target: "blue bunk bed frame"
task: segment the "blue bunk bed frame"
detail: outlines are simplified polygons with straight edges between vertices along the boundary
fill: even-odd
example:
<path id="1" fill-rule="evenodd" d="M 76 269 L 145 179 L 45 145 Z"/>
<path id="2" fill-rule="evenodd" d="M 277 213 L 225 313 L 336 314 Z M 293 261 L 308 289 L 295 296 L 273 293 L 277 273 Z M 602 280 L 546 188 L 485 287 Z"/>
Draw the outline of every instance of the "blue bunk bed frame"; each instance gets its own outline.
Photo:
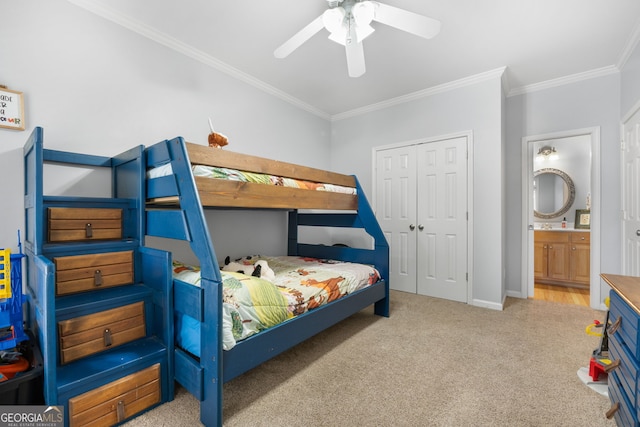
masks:
<path id="1" fill-rule="evenodd" d="M 146 235 L 188 241 L 194 254 L 198 257 L 201 269 L 201 287 L 195 287 L 174 279 L 174 309 L 201 321 L 201 357 L 198 359 L 179 348 L 175 348 L 175 379 L 201 401 L 200 418 L 205 426 L 222 426 L 223 383 L 253 368 L 357 312 L 373 304 L 375 315 L 389 317 L 389 246 L 360 185 L 355 177 L 358 199 L 356 212 L 301 213 L 294 205 L 289 209 L 288 242 L 288 255 L 294 255 L 333 259 L 375 265 L 383 279 L 370 286 L 240 342 L 230 351 L 222 351 L 222 281 L 219 267 L 205 217 L 196 182 L 192 174 L 188 150 L 182 137 L 160 142 L 146 149 L 147 169 L 171 163 L 173 175 L 147 180 L 147 199 L 177 197 L 179 202 L 171 207 L 146 204 Z M 298 226 L 344 227 L 364 229 L 374 240 L 374 249 L 363 249 L 298 243 Z"/>

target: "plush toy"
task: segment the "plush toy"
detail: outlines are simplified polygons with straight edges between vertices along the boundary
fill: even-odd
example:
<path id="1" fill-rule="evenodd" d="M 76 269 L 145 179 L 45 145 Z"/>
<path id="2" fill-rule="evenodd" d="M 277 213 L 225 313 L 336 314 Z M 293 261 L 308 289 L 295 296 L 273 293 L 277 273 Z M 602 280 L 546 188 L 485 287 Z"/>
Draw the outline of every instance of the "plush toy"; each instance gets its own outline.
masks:
<path id="1" fill-rule="evenodd" d="M 208 136 L 208 145 L 213 148 L 221 148 L 228 145 L 228 141 L 227 137 L 214 131 L 211 119 L 209 117 L 209 123 L 211 132 Z"/>
<path id="2" fill-rule="evenodd" d="M 224 265 L 221 270 L 241 273 L 249 276 L 258 277 L 272 282 L 275 277 L 273 270 L 268 265 L 267 261 L 263 260 L 259 260 L 252 264 L 249 257 L 246 263 L 241 259 L 231 262 L 229 256 L 226 256 Z"/>

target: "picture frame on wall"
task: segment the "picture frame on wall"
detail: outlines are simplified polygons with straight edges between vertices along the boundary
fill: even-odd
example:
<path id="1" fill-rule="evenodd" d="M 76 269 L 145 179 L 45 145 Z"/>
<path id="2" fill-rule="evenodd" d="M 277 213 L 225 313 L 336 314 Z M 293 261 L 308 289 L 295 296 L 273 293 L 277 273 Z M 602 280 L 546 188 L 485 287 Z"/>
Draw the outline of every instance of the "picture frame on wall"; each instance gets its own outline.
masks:
<path id="1" fill-rule="evenodd" d="M 24 111 L 23 93 L 7 89 L 8 88 L 0 86 L 0 128 L 19 130 L 25 130 Z"/>
<path id="2" fill-rule="evenodd" d="M 576 210 L 574 226 L 575 229 L 590 229 L 590 210 Z"/>

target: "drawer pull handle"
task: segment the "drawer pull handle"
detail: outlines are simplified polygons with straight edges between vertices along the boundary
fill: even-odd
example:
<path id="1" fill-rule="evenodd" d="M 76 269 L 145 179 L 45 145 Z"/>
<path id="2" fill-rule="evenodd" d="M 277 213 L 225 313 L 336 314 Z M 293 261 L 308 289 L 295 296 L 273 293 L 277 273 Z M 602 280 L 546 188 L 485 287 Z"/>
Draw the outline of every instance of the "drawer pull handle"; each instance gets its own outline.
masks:
<path id="1" fill-rule="evenodd" d="M 86 223 L 85 228 L 85 234 L 86 238 L 92 238 L 93 236 L 92 224 L 90 223 Z"/>
<path id="2" fill-rule="evenodd" d="M 112 345 L 112 338 L 110 329 L 106 328 L 103 333 L 104 345 L 106 347 L 108 347 Z"/>
<path id="3" fill-rule="evenodd" d="M 611 371 L 612 371 L 620 366 L 620 359 L 617 359 L 615 360 L 604 368 L 604 370 L 607 374 L 608 373 Z"/>
<path id="4" fill-rule="evenodd" d="M 608 333 L 612 335 L 618 330 L 621 324 L 622 318 L 623 317 L 618 317 L 617 319 L 608 330 Z"/>
<path id="5" fill-rule="evenodd" d="M 125 418 L 125 405 L 123 400 L 119 400 L 117 404 L 117 421 L 118 423 L 122 422 Z"/>
<path id="6" fill-rule="evenodd" d="M 611 407 L 605 414 L 607 419 L 611 419 L 619 409 L 620 404 L 618 403 L 620 402 L 615 402 Z"/>
<path id="7" fill-rule="evenodd" d="M 94 273 L 94 286 L 98 287 L 102 285 L 103 284 L 103 280 L 101 272 L 101 270 L 96 270 Z"/>

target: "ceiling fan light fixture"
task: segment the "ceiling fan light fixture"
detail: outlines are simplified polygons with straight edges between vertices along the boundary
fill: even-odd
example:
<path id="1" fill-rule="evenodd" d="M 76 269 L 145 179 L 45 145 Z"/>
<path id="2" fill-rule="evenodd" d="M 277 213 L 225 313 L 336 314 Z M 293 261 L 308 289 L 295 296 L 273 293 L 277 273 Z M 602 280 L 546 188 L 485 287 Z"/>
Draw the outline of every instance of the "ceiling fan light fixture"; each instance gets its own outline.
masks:
<path id="1" fill-rule="evenodd" d="M 333 33 L 340 30 L 344 25 L 345 18 L 346 14 L 345 9 L 341 7 L 336 7 L 331 9 L 327 9 L 322 16 L 322 20 L 325 27 L 329 32 Z"/>
<path id="2" fill-rule="evenodd" d="M 359 2 L 353 5 L 351 11 L 355 24 L 356 37 L 358 42 L 361 42 L 375 31 L 373 27 L 370 25 L 375 16 L 375 7 L 373 3 L 366 1 Z"/>
<path id="3" fill-rule="evenodd" d="M 375 8 L 374 4 L 369 1 L 362 1 L 354 4 L 351 11 L 355 20 L 357 25 L 367 26 L 373 21 L 375 14 Z"/>
<path id="4" fill-rule="evenodd" d="M 346 42 L 347 32 L 346 19 L 346 12 L 344 8 L 340 7 L 334 7 L 336 8 L 329 9 L 324 12 L 322 16 L 322 20 L 325 28 L 330 32 L 329 39 L 344 46 Z"/>

